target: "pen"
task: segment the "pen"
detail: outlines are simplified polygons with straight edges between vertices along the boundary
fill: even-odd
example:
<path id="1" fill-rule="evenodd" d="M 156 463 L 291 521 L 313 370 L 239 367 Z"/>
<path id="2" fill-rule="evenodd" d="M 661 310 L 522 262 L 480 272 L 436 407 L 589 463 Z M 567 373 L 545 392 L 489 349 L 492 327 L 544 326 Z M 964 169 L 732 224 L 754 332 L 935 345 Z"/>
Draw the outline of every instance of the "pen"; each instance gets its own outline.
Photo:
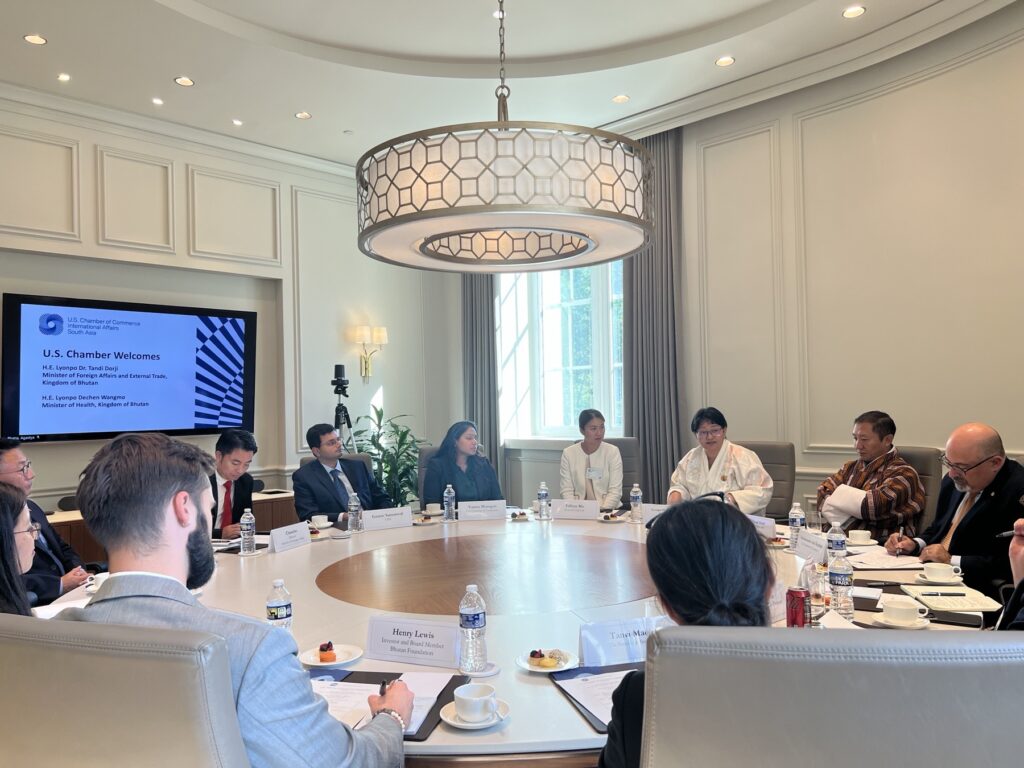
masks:
<path id="1" fill-rule="evenodd" d="M 903 537 L 904 533 L 904 526 L 901 525 L 899 528 L 896 549 L 896 556 L 899 557 L 901 553 L 901 550 L 899 544 Z"/>
<path id="2" fill-rule="evenodd" d="M 1012 538 L 1015 534 L 1015 530 L 1010 530 L 998 534 L 994 537 L 998 539 L 1008 538 Z"/>
<path id="3" fill-rule="evenodd" d="M 387 689 L 389 684 L 387 680 L 382 680 L 380 684 L 379 695 L 381 696 L 385 695 Z"/>
<path id="4" fill-rule="evenodd" d="M 922 592 L 919 596 L 966 596 L 965 593 L 957 592 Z"/>

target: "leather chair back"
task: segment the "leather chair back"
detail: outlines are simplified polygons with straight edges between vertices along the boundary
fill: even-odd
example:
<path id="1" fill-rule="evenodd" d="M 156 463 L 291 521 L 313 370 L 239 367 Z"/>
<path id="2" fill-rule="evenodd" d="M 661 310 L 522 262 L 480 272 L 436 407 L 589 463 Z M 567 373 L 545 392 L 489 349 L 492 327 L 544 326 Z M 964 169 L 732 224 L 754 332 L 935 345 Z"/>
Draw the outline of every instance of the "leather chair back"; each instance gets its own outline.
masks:
<path id="1" fill-rule="evenodd" d="M 942 479 L 945 473 L 941 463 L 941 453 L 937 448 L 914 446 L 897 446 L 898 454 L 916 470 L 922 482 L 926 495 L 926 501 L 924 513 L 917 527 L 917 533 L 921 534 L 934 520 L 936 515 L 937 501 Z"/>
<path id="2" fill-rule="evenodd" d="M 217 635 L 200 632 L 41 619 L 0 614 L 0 645 L 3 649 L 3 689 L 0 693 L 0 735 L 4 765 L 65 765 L 80 768 L 117 765 L 249 766 L 235 711 L 226 641 Z"/>
<path id="3" fill-rule="evenodd" d="M 605 438 L 605 442 L 615 446 L 619 449 L 621 455 L 623 471 L 623 503 L 628 506 L 629 500 L 629 493 L 634 483 L 639 484 L 644 493 L 644 499 L 650 502 L 661 501 L 652 489 L 644 488 L 642 475 L 643 471 L 642 453 L 639 439 L 635 437 L 616 437 L 612 438 Z"/>
<path id="4" fill-rule="evenodd" d="M 421 510 L 426 508 L 426 503 L 424 499 L 424 485 L 426 469 L 429 462 L 436 454 L 438 450 L 438 446 L 420 446 L 418 456 L 418 496 Z"/>
<path id="5" fill-rule="evenodd" d="M 373 466 L 372 457 L 366 453 L 346 453 L 343 458 L 358 459 L 362 461 L 371 475 L 373 474 Z M 311 456 L 300 457 L 300 467 L 305 465 L 315 460 L 315 457 Z"/>
<path id="6" fill-rule="evenodd" d="M 854 630 L 811 630 L 692 626 L 661 629 L 648 637 L 641 765 L 647 768 L 685 768 L 692 766 L 723 768 L 788 767 L 805 764 L 810 756 L 821 756 L 831 768 L 859 768 L 897 765 L 906 768 L 965 765 L 1008 766 L 1020 764 L 1019 704 L 1024 685 L 1024 632 L 1002 632 Z"/>
<path id="7" fill-rule="evenodd" d="M 769 502 L 765 515 L 778 520 L 787 519 L 793 500 L 795 485 L 795 446 L 788 442 L 764 442 L 744 441 L 737 444 L 756 453 L 765 469 L 772 478 L 774 485 L 772 498 Z"/>

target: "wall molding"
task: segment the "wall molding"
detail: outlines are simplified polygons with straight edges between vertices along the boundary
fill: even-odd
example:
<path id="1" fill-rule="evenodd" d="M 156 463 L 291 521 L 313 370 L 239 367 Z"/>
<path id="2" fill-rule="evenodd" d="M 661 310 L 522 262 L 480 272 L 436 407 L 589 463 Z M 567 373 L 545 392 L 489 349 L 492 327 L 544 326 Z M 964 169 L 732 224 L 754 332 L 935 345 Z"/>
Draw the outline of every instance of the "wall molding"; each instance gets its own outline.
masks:
<path id="1" fill-rule="evenodd" d="M 172 160 L 127 151 L 112 147 L 96 145 L 97 165 L 97 240 L 99 244 L 120 248 L 139 249 L 164 253 L 175 253 L 175 236 L 176 222 L 174 188 L 174 164 Z M 165 213 L 168 229 L 168 242 L 163 243 L 128 240 L 107 236 L 107 191 L 106 158 L 117 158 L 145 165 L 164 168 L 166 172 L 167 207 Z"/>
<path id="2" fill-rule="evenodd" d="M 280 198 L 281 184 L 276 181 L 237 174 L 217 169 L 188 164 L 188 201 L 189 257 L 234 261 L 269 266 L 281 266 L 281 207 Z M 198 240 L 198 232 L 196 188 L 197 180 L 205 177 L 265 189 L 271 192 L 273 200 L 273 232 L 272 254 L 270 258 L 229 250 L 211 250 L 200 247 Z"/>
<path id="3" fill-rule="evenodd" d="M 67 230 L 51 230 L 0 223 L 0 233 L 58 239 L 68 241 L 81 242 L 80 203 L 79 141 L 69 138 L 0 124 L 0 134 L 33 142 L 67 148 L 70 152 L 70 178 L 71 228 Z"/>

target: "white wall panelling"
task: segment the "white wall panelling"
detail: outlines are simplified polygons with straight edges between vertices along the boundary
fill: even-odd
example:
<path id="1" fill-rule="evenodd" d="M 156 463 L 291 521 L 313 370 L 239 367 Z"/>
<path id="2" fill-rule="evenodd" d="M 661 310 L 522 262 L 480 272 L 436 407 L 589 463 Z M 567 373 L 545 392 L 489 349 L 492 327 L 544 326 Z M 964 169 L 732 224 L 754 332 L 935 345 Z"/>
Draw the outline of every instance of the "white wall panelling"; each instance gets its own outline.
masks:
<path id="1" fill-rule="evenodd" d="M 101 146 L 97 148 L 97 170 L 98 242 L 105 245 L 174 253 L 175 249 L 175 207 L 173 162 L 162 158 L 152 157 Z"/>
<path id="2" fill-rule="evenodd" d="M 281 262 L 280 203 L 280 183 L 273 181 L 189 165 L 188 170 L 188 182 L 190 241 L 190 255 L 194 256 L 262 263 Z"/>
<path id="3" fill-rule="evenodd" d="M 0 232 L 76 241 L 80 239 L 79 200 L 79 142 L 65 137 L 0 125 L 0 166 L 3 170 L 3 180 L 0 184 Z"/>

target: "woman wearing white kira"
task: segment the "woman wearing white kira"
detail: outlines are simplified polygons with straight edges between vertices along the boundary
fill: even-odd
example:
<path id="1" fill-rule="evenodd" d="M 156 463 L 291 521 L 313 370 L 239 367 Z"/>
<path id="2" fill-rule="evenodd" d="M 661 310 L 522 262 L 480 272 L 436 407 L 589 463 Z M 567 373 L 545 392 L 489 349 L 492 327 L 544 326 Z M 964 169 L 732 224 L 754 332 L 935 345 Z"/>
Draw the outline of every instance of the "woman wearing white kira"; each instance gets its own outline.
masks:
<path id="1" fill-rule="evenodd" d="M 579 416 L 579 427 L 584 440 L 563 450 L 560 471 L 560 489 L 562 498 L 567 500 L 580 499 L 598 501 L 601 509 L 618 509 L 621 505 L 623 471 L 621 456 L 617 447 L 604 442 L 605 420 L 602 414 L 595 409 L 584 409 Z"/>
<path id="2" fill-rule="evenodd" d="M 672 504 L 710 494 L 722 494 L 725 501 L 746 514 L 762 514 L 772 497 L 773 482 L 755 453 L 731 442 L 726 438 L 727 424 L 725 417 L 717 408 L 707 407 L 697 411 L 691 423 L 691 429 L 697 437 L 699 445 L 687 453 L 679 463 L 671 478 L 667 503 Z"/>

